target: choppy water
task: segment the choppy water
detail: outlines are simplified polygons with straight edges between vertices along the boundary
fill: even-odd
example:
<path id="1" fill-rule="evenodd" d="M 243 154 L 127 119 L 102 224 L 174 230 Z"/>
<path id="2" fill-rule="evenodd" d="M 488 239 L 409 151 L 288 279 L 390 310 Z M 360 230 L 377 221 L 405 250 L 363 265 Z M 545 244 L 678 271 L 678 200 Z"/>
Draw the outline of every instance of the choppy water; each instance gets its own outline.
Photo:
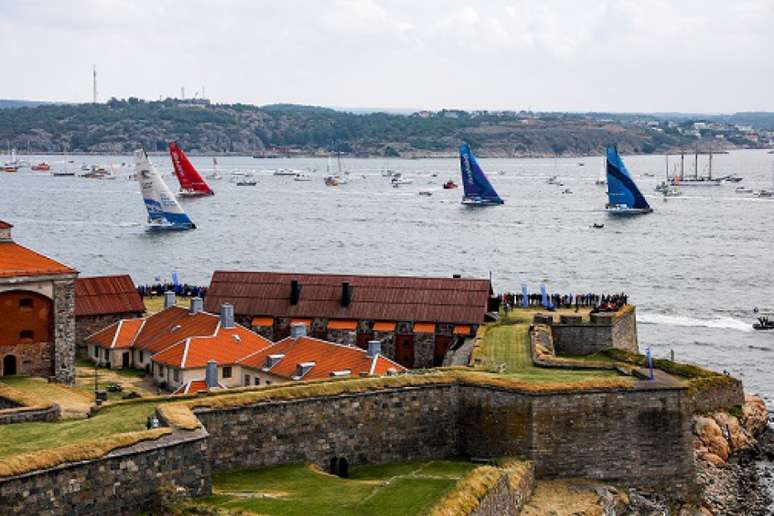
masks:
<path id="1" fill-rule="evenodd" d="M 656 211 L 647 217 L 613 218 L 603 212 L 605 187 L 593 184 L 602 166 L 601 158 L 480 160 L 505 202 L 505 206 L 473 210 L 460 205 L 461 190 L 441 190 L 441 183 L 449 177 L 459 181 L 457 160 L 344 160 L 354 180 L 338 188 L 325 187 L 322 180 L 326 159 L 256 160 L 249 157 L 219 158 L 221 172 L 236 168 L 257 169 L 260 183 L 254 187 L 239 187 L 226 180 L 214 181 L 215 197 L 182 201 L 199 229 L 175 234 L 148 234 L 144 228 L 145 214 L 137 183 L 126 179 L 132 168 L 118 169 L 122 179 L 102 181 L 34 173 L 0 174 L 0 217 L 14 224 L 16 240 L 74 266 L 86 275 L 129 272 L 138 283 L 179 271 L 182 281 L 206 283 L 214 269 L 444 275 L 455 273 L 485 277 L 491 272 L 496 290 L 517 290 L 524 280 L 534 288 L 544 280 L 554 292 L 626 291 L 638 306 L 641 345 L 651 345 L 658 357 L 675 350 L 676 358 L 731 372 L 744 380 L 747 391 L 760 393 L 774 406 L 774 332 L 753 332 L 753 306 L 774 313 L 772 220 L 774 201 L 734 193 L 734 186 L 684 189 L 684 196 L 664 202 L 653 190 L 664 171 L 664 156 L 624 157 L 629 168 Z M 740 151 L 714 157 L 715 172 L 720 175 L 733 172 L 744 177 L 743 186 L 770 188 L 772 156 L 763 151 Z M 319 168 L 312 182 L 295 182 L 289 177 L 272 176 L 268 168 Z M 394 190 L 379 171 L 386 168 L 401 171 L 415 182 Z M 77 163 L 130 163 L 130 156 L 102 157 L 71 156 Z M 573 194 L 561 194 L 562 188 L 545 182 L 556 173 Z M 152 158 L 161 169 L 170 172 L 168 156 Z M 191 158 L 196 166 L 212 167 L 210 158 Z M 432 189 L 433 197 L 418 196 L 420 189 Z M 591 229 L 592 223 L 605 223 L 604 229 Z M 164 177 L 174 190 L 175 178 Z M 45 158 L 54 164 L 61 159 L 54 156 Z"/>

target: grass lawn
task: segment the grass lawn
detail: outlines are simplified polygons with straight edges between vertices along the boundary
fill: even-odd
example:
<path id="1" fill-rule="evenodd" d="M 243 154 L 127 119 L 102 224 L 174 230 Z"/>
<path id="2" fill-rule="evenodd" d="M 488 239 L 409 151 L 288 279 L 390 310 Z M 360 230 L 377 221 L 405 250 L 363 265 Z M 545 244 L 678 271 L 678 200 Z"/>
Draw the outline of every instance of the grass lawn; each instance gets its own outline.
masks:
<path id="1" fill-rule="evenodd" d="M 120 392 L 108 392 L 108 401 L 115 401 L 123 399 L 129 392 L 134 392 L 143 397 L 156 395 L 156 389 L 150 377 L 145 375 L 144 371 L 133 369 L 115 369 L 99 368 L 97 372 L 98 376 L 98 387 L 103 390 L 107 384 L 112 383 L 118 384 L 124 389 Z M 76 383 L 75 388 L 86 395 L 90 400 L 94 398 L 94 368 L 92 363 L 79 361 L 76 367 Z"/>
<path id="2" fill-rule="evenodd" d="M 147 417 L 155 411 L 158 401 L 149 401 L 123 405 L 113 408 L 105 407 L 95 417 L 84 419 L 74 419 L 57 422 L 25 423 L 0 425 L 0 458 L 44 449 L 50 449 L 120 433 L 144 430 Z"/>
<path id="3" fill-rule="evenodd" d="M 570 382 L 580 380 L 615 377 L 617 373 L 607 370 L 579 370 L 581 371 L 541 368 L 534 366 L 531 359 L 530 346 L 529 326 L 531 321 L 532 311 L 515 310 L 501 320 L 501 322 L 492 324 L 488 327 L 477 357 L 482 358 L 481 367 L 492 370 L 498 370 L 502 367 L 503 374 L 536 383 Z"/>
<path id="4" fill-rule="evenodd" d="M 164 304 L 164 296 L 150 296 L 142 298 L 146 309 L 147 314 L 153 314 L 159 312 L 163 310 Z"/>
<path id="5" fill-rule="evenodd" d="M 87 415 L 90 408 L 92 397 L 80 390 L 54 383 L 50 383 L 45 379 L 37 377 L 17 376 L 4 377 L 1 382 L 20 391 L 28 392 L 59 404 L 64 418 L 83 417 Z"/>
<path id="6" fill-rule="evenodd" d="M 213 480 L 213 496 L 196 500 L 192 505 L 204 505 L 209 507 L 271 515 L 305 516 L 314 515 L 353 515 L 372 514 L 401 516 L 426 513 L 465 475 L 477 466 L 471 462 L 451 461 L 410 462 L 384 465 L 351 467 L 349 479 L 326 474 L 306 465 L 287 465 L 261 469 L 215 474 Z"/>

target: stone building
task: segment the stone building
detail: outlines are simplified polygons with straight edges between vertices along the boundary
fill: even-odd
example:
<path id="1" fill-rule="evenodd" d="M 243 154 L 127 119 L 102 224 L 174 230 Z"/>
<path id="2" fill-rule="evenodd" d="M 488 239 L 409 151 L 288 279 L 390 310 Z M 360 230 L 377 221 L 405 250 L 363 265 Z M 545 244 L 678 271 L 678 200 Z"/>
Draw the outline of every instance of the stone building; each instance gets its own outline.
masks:
<path id="1" fill-rule="evenodd" d="M 60 383 L 73 384 L 75 377 L 75 291 L 74 283 L 78 274 L 76 270 L 18 244 L 13 241 L 10 224 L 0 221 L 0 377 L 20 374 L 46 377 Z"/>
<path id="2" fill-rule="evenodd" d="M 441 365 L 448 350 L 459 340 L 473 335 L 484 320 L 489 307 L 492 289 L 488 279 L 410 277 L 215 271 L 205 301 L 205 309 L 212 311 L 224 303 L 233 304 L 238 321 L 273 341 L 278 341 L 289 336 L 291 323 L 302 323 L 307 327 L 308 335 L 319 339 L 345 344 L 355 344 L 365 350 L 370 340 L 379 340 L 385 356 L 406 367 L 428 367 Z"/>
<path id="3" fill-rule="evenodd" d="M 76 346 L 78 352 L 86 353 L 86 337 L 119 320 L 141 317 L 145 311 L 144 303 L 129 275 L 112 275 L 114 276 L 80 277 L 75 282 Z"/>

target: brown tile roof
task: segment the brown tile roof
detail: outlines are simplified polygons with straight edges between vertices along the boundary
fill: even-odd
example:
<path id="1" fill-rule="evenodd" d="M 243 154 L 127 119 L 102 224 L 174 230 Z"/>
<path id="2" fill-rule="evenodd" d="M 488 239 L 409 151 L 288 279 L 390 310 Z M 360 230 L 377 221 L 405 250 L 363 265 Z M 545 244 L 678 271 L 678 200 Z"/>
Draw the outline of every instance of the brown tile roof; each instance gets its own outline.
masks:
<path id="1" fill-rule="evenodd" d="M 0 220 L 0 229 L 9 229 L 13 227 L 12 225 L 4 221 Z"/>
<path id="2" fill-rule="evenodd" d="M 240 315 L 302 318 L 317 317 L 335 319 L 441 322 L 460 324 L 477 324 L 483 321 L 490 291 L 490 281 L 485 279 L 376 276 L 215 271 L 205 301 L 205 310 L 218 312 L 222 303 L 229 302 L 235 306 L 235 312 Z M 349 282 L 353 288 L 351 304 L 347 307 L 340 306 L 342 282 Z M 291 280 L 297 280 L 302 287 L 298 305 L 290 305 Z"/>
<path id="3" fill-rule="evenodd" d="M 143 313 L 145 309 L 142 299 L 129 275 L 115 275 L 113 276 L 85 277 L 78 278 L 75 283 L 75 316 L 133 313 Z"/>
<path id="4" fill-rule="evenodd" d="M 351 376 L 358 376 L 362 373 L 376 375 L 384 375 L 392 368 L 397 372 L 404 372 L 405 368 L 381 355 L 372 358 L 368 356 L 366 351 L 356 347 L 342 345 L 306 336 L 297 339 L 289 338 L 284 339 L 275 344 L 244 359 L 239 363 L 244 367 L 260 370 L 265 366 L 269 355 L 281 354 L 286 355 L 268 371 L 269 374 L 293 380 L 297 372 L 298 364 L 305 362 L 313 362 L 316 364 L 301 379 L 306 380 L 330 378 L 332 372 L 349 370 Z"/>
<path id="5" fill-rule="evenodd" d="M 27 276 L 58 274 L 73 274 L 78 271 L 54 260 L 11 241 L 0 241 L 0 277 Z"/>
<path id="6" fill-rule="evenodd" d="M 236 326 L 231 329 L 220 328 L 216 335 L 188 338 L 152 356 L 152 360 L 179 369 L 189 369 L 204 368 L 209 360 L 215 360 L 218 365 L 231 365 L 246 357 L 272 345 L 270 341 L 240 326 Z"/>

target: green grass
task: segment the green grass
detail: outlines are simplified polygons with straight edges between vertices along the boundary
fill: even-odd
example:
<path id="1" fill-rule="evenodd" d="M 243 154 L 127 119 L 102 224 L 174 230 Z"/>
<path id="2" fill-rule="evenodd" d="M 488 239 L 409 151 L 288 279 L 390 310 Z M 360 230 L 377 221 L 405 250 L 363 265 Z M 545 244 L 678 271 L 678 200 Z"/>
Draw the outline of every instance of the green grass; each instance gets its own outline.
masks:
<path id="1" fill-rule="evenodd" d="M 513 311 L 507 318 L 503 318 L 500 322 L 491 324 L 486 330 L 478 357 L 482 359 L 481 367 L 496 371 L 502 369 L 504 375 L 509 376 L 536 383 L 561 383 L 600 378 L 608 378 L 617 376 L 616 372 L 608 370 L 573 370 L 542 368 L 534 366 L 531 356 L 529 328 L 531 320 L 527 314 Z"/>
<path id="2" fill-rule="evenodd" d="M 158 401 L 151 401 L 123 405 L 112 408 L 105 408 L 92 418 L 56 422 L 24 423 L 5 425 L 0 425 L 0 458 L 18 454 L 59 447 L 108 436 L 112 434 L 144 430 L 147 416 L 154 412 Z"/>
<path id="3" fill-rule="evenodd" d="M 410 462 L 384 465 L 352 467 L 350 478 L 344 479 L 319 472 L 306 465 L 287 465 L 268 468 L 215 474 L 213 478 L 213 495 L 185 505 L 192 514 L 195 506 L 205 506 L 209 508 L 252 512 L 260 514 L 297 516 L 324 515 L 342 516 L 372 514 L 401 516 L 426 513 L 466 474 L 475 468 L 476 464 L 460 461 L 434 461 L 430 462 Z"/>

